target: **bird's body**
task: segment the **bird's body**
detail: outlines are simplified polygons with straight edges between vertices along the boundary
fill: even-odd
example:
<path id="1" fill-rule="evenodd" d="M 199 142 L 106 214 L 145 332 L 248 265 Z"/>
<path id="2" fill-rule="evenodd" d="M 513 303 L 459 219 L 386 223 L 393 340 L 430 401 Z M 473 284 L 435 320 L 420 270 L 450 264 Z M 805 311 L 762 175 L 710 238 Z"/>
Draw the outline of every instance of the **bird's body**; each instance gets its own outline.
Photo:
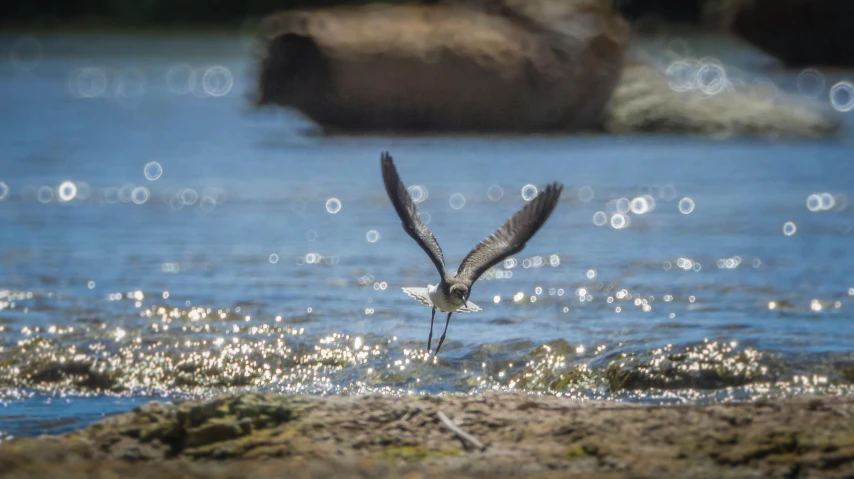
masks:
<path id="1" fill-rule="evenodd" d="M 480 307 L 470 301 L 464 302 L 455 296 L 450 294 L 450 284 L 445 281 L 441 281 L 435 285 L 428 284 L 427 287 L 406 287 L 402 288 L 405 293 L 427 306 L 433 307 L 442 312 L 449 313 L 453 312 L 462 313 L 467 313 L 481 311 Z"/>
<path id="2" fill-rule="evenodd" d="M 422 221 L 413 200 L 398 175 L 391 156 L 384 152 L 381 157 L 382 173 L 387 193 L 402 223 L 404 229 L 421 247 L 435 265 L 440 275 L 440 283 L 423 287 L 404 287 L 403 291 L 423 304 L 432 308 L 431 327 L 428 343 L 428 353 L 431 345 L 433 322 L 436 310 L 448 313 L 445 328 L 436 350 L 437 355 L 444 340 L 451 316 L 454 312 L 465 313 L 480 311 L 482 309 L 468 300 L 474 282 L 491 267 L 523 249 L 526 243 L 546 221 L 554 209 L 564 186 L 557 183 L 550 184 L 536 197 L 504 223 L 498 230 L 472 249 L 462 262 L 456 274 L 452 275 L 446 272 L 442 250 L 433 234 Z"/>
<path id="3" fill-rule="evenodd" d="M 461 299 L 450 294 L 449 289 L 449 284 L 443 281 L 436 285 L 428 285 L 428 294 L 432 303 L 439 311 L 449 313 L 458 311 L 465 303 Z"/>

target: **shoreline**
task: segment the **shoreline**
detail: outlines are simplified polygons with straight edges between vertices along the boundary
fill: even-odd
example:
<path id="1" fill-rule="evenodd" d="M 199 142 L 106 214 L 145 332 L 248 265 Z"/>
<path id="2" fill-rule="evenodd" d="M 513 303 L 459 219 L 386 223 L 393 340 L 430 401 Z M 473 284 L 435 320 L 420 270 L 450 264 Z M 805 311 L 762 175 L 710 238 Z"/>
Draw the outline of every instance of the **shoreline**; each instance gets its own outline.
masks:
<path id="1" fill-rule="evenodd" d="M 73 478 L 80 477 L 208 477 L 412 477 L 452 475 L 456 477 L 561 477 L 571 473 L 594 477 L 742 477 L 751 475 L 805 477 L 843 477 L 854 473 L 854 396 L 828 397 L 807 396 L 724 405 L 655 406 L 605 401 L 581 401 L 551 396 L 538 397 L 515 393 L 491 393 L 481 396 L 282 396 L 270 394 L 241 394 L 167 405 L 154 402 L 66 435 L 15 439 L 0 448 L 0 476 L 20 478 L 41 477 Z"/>

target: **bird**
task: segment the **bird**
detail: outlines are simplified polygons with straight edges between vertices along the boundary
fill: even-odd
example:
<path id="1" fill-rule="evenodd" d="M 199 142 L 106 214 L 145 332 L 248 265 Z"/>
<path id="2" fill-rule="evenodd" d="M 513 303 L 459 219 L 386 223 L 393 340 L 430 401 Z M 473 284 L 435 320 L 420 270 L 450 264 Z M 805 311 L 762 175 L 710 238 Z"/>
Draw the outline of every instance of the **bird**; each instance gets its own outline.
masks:
<path id="1" fill-rule="evenodd" d="M 403 287 L 404 292 L 421 303 L 432 308 L 430 331 L 427 344 L 427 353 L 430 354 L 436 310 L 447 314 L 446 324 L 435 351 L 437 356 L 445 339 L 452 313 L 470 313 L 483 310 L 469 300 L 472 287 L 478 278 L 492 267 L 512 255 L 519 253 L 530 239 L 546 222 L 556 207 L 564 186 L 557 182 L 550 183 L 532 200 L 512 216 L 492 234 L 473 248 L 463 260 L 455 274 L 446 270 L 443 253 L 434 235 L 422 220 L 415 204 L 399 175 L 389 152 L 381 152 L 381 167 L 385 189 L 406 233 L 423 249 L 438 271 L 440 278 L 437 284 L 429 284 L 425 287 Z"/>

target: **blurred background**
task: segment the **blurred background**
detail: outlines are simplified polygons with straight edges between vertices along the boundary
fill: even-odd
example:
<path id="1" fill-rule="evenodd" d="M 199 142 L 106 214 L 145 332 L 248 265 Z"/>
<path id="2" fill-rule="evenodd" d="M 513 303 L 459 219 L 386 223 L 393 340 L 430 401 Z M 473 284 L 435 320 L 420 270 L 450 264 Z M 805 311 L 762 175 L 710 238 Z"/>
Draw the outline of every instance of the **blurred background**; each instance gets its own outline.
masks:
<path id="1" fill-rule="evenodd" d="M 196 397 L 246 389 L 295 393 L 471 394 L 499 390 L 659 403 L 724 402 L 794 394 L 851 394 L 854 377 L 854 281 L 852 121 L 852 5 L 850 1 L 716 0 L 490 0 L 407 3 L 280 1 L 33 1 L 0 6 L 0 334 L 0 438 L 69 430 L 154 398 Z M 567 185 L 553 217 L 524 250 L 480 278 L 470 298 L 484 311 L 453 318 L 439 359 L 425 352 L 430 312 L 399 289 L 438 281 L 433 265 L 402 229 L 382 186 L 378 156 L 389 150 L 420 211 L 441 244 L 450 269 L 549 181 Z"/>

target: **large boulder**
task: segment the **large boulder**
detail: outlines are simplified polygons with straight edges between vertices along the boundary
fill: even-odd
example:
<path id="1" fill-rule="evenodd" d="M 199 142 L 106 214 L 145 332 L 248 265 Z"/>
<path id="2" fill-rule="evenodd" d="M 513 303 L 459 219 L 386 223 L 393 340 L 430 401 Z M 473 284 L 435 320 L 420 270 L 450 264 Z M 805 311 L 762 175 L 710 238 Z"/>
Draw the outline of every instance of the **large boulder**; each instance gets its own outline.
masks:
<path id="1" fill-rule="evenodd" d="M 719 5 L 725 25 L 733 32 L 762 48 L 790 66 L 818 65 L 835 66 L 854 66 L 854 1 L 850 0 L 715 0 L 710 2 L 711 6 Z"/>
<path id="2" fill-rule="evenodd" d="M 297 109 L 327 130 L 370 131 L 492 132 L 572 131 L 601 126 L 604 110 L 619 79 L 629 27 L 612 9 L 612 0 L 494 0 L 487 9 L 455 2 L 426 5 L 376 5 L 282 12 L 264 19 L 264 38 L 256 102 L 260 105 L 273 104 Z"/>

